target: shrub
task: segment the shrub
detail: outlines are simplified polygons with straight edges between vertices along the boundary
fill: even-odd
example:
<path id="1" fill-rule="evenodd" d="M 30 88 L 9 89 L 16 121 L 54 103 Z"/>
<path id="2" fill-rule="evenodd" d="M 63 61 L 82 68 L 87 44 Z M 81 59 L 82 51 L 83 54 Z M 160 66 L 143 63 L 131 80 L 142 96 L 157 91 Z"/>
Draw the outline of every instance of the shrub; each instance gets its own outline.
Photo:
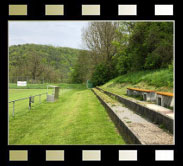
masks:
<path id="1" fill-rule="evenodd" d="M 96 65 L 96 66 L 92 75 L 91 81 L 95 87 L 96 86 L 101 85 L 105 83 L 114 77 L 113 72 L 113 71 L 109 65 L 104 63 L 103 63 Z"/>

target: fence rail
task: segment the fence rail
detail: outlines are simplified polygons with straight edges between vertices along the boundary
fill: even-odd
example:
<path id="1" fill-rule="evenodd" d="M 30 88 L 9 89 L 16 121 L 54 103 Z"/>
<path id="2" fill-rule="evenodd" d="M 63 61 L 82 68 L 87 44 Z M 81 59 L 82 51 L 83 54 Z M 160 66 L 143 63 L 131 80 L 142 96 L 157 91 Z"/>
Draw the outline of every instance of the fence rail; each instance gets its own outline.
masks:
<path id="1" fill-rule="evenodd" d="M 27 83 L 32 84 L 44 84 L 45 81 L 44 78 L 39 77 L 33 78 L 29 76 L 9 76 L 9 83 L 17 83 L 17 81 L 27 81 Z"/>
<path id="2" fill-rule="evenodd" d="M 10 103 L 8 104 L 13 103 L 13 110 L 12 115 L 14 118 L 15 112 L 15 103 L 19 101 L 26 100 L 28 99 L 28 102 L 29 110 L 31 110 L 31 104 L 34 103 L 34 98 L 38 96 L 39 96 L 39 103 L 41 103 L 41 97 L 42 95 L 46 95 L 49 93 L 47 92 L 45 93 L 43 93 L 32 96 L 27 97 L 14 100 L 7 102 Z"/>

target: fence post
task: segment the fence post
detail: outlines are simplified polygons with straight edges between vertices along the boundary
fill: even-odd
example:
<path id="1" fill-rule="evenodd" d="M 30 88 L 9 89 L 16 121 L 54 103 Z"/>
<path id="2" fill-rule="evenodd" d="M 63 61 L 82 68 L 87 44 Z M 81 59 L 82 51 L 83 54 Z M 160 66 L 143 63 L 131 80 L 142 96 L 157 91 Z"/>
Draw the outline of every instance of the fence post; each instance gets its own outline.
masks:
<path id="1" fill-rule="evenodd" d="M 29 98 L 29 111 L 31 108 L 31 95 Z"/>
<path id="2" fill-rule="evenodd" d="M 14 116 L 15 105 L 15 101 L 13 101 L 13 118 Z"/>
<path id="3" fill-rule="evenodd" d="M 39 101 L 41 104 L 41 93 L 39 96 Z"/>

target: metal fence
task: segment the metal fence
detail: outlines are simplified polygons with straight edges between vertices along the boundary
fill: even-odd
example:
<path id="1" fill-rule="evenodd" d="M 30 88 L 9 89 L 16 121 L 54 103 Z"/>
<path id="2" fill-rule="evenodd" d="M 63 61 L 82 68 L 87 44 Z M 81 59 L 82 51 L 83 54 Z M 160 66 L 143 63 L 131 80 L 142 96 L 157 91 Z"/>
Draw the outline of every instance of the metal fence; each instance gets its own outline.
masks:
<path id="1" fill-rule="evenodd" d="M 17 81 L 25 81 L 29 84 L 44 84 L 45 82 L 44 78 L 37 77 L 33 79 L 32 77 L 26 76 L 9 76 L 9 83 L 17 83 Z"/>
<path id="2" fill-rule="evenodd" d="M 17 109 L 19 106 L 19 108 L 23 106 L 26 108 L 28 108 L 28 110 L 31 110 L 32 104 L 36 104 L 37 103 L 41 104 L 43 98 L 41 97 L 45 95 L 47 96 L 48 92 L 44 93 L 43 93 L 32 96 L 27 97 L 14 100 L 8 102 L 9 104 L 9 111 L 12 111 L 12 115 L 14 118 L 15 114 L 15 110 L 17 106 Z M 27 102 L 27 105 L 24 104 Z"/>

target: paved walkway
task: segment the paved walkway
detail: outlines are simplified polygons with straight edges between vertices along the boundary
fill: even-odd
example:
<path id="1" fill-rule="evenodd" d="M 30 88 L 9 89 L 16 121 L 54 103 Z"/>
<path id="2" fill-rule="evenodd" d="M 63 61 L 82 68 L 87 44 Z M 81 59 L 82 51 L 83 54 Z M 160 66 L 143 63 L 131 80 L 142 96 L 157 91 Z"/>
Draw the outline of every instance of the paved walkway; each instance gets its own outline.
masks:
<path id="1" fill-rule="evenodd" d="M 144 106 L 157 112 L 159 112 L 173 119 L 174 119 L 174 114 L 173 110 L 171 110 L 162 106 L 155 104 L 145 101 L 143 101 L 137 100 L 129 96 L 128 97 L 123 95 L 123 97 L 127 98 L 132 101 L 136 103 L 140 104 Z"/>
<path id="2" fill-rule="evenodd" d="M 145 106 L 155 111 L 159 112 L 168 116 L 173 119 L 174 119 L 174 112 L 171 110 L 161 106 L 154 104 L 146 104 Z"/>
<path id="3" fill-rule="evenodd" d="M 121 96 L 130 100 L 134 102 L 142 105 L 157 112 L 159 112 L 173 119 L 174 121 L 174 111 L 159 105 L 151 103 L 146 101 L 142 101 L 135 99 L 132 97 L 124 95 L 121 95 Z"/>

